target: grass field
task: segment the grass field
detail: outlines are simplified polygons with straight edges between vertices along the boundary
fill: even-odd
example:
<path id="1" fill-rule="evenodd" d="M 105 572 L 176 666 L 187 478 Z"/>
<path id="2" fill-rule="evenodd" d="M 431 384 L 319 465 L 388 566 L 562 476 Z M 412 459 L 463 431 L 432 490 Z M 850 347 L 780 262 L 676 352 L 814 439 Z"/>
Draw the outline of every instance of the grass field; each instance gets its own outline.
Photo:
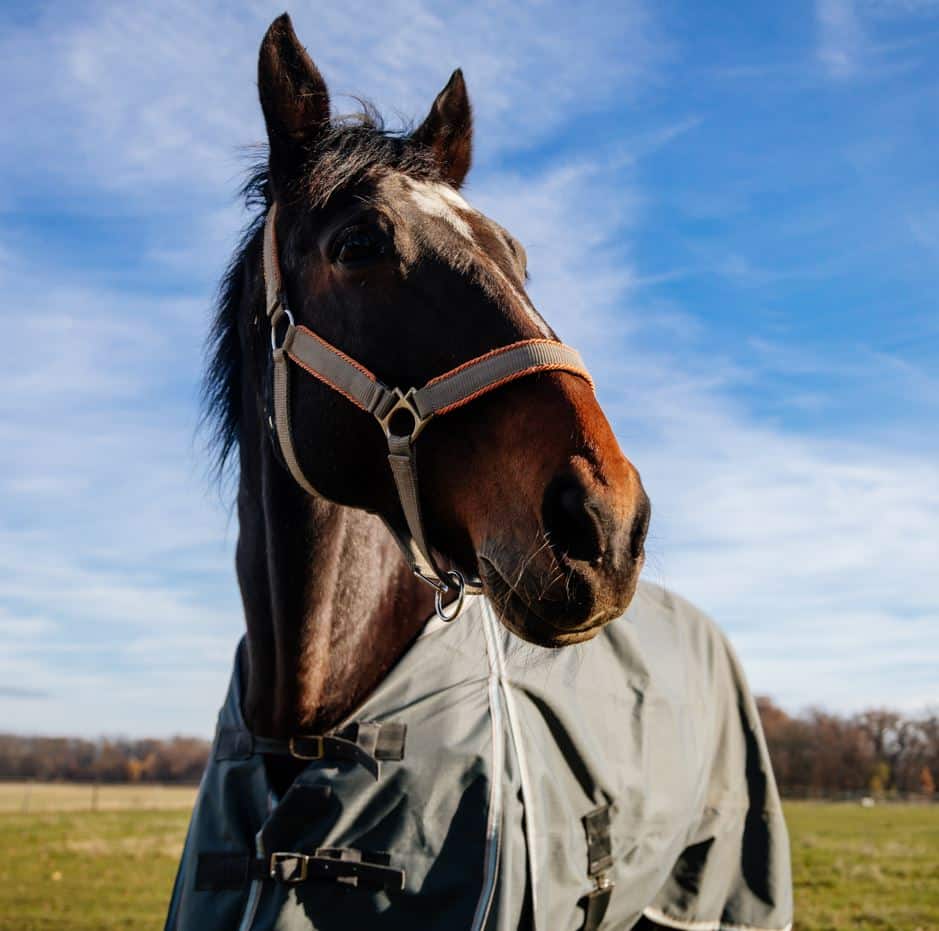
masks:
<path id="1" fill-rule="evenodd" d="M 193 789 L 121 786 L 101 788 L 95 799 L 89 786 L 34 786 L 28 794 L 24 785 L 0 784 L 0 930 L 15 931 L 99 931 L 161 928 L 193 797 Z M 865 810 L 854 804 L 788 803 L 797 903 L 796 931 L 939 931 L 939 806 L 883 805 Z"/>
<path id="2" fill-rule="evenodd" d="M 0 784 L 0 930 L 5 931 L 109 931 L 113 929 L 160 929 L 195 793 L 191 788 L 136 786 L 102 786 L 96 796 L 92 785 L 36 785 Z"/>
<path id="3" fill-rule="evenodd" d="M 874 931 L 939 931 L 939 806 L 888 804 L 865 810 L 853 803 L 829 804 L 793 801 L 785 806 L 791 836 L 796 900 L 796 928 L 800 931 L 837 931 L 859 929 Z"/>

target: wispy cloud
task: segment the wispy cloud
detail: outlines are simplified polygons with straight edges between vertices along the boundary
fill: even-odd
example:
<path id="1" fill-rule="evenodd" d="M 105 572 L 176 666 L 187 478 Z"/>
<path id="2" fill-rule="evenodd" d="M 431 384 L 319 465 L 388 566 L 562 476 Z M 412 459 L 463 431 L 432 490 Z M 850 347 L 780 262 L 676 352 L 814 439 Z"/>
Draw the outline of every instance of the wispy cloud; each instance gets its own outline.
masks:
<path id="1" fill-rule="evenodd" d="M 829 78 L 839 81 L 874 74 L 880 77 L 889 77 L 920 69 L 923 62 L 916 57 L 917 51 L 927 53 L 936 36 L 922 33 L 905 35 L 901 38 L 880 39 L 876 36 L 874 27 L 886 23 L 916 22 L 922 24 L 939 15 L 939 4 L 934 0 L 815 0 L 815 11 L 817 42 L 815 55 Z"/>
<path id="2" fill-rule="evenodd" d="M 864 11 L 873 16 L 890 17 L 905 16 L 931 16 L 939 14 L 939 0 L 861 0 Z"/>
<path id="3" fill-rule="evenodd" d="M 816 0 L 816 17 L 818 34 L 817 57 L 831 78 L 842 79 L 853 77 L 859 70 L 866 40 L 853 0 Z"/>
<path id="4" fill-rule="evenodd" d="M 677 385 L 672 365 L 657 374 L 646 367 L 644 387 L 616 420 L 636 435 L 633 446 L 657 510 L 650 571 L 704 605 L 730 629 L 758 686 L 793 707 L 816 701 L 853 708 L 878 695 L 880 700 L 912 705 L 924 702 L 939 655 L 939 641 L 934 635 L 939 609 L 939 584 L 934 569 L 939 560 L 939 469 L 931 457 L 896 454 L 876 443 L 855 443 L 835 438 L 809 438 L 757 421 L 744 407 L 690 379 Z M 898 651 L 879 647 L 892 640 L 896 645 L 917 643 L 920 674 L 898 677 Z M 807 687 L 797 669 L 804 660 L 825 664 L 834 674 Z M 867 669 L 863 691 L 851 677 L 860 657 Z"/>
<path id="5" fill-rule="evenodd" d="M 61 2 L 45 5 L 36 23 L 7 29 L 0 43 L 0 78 L 26 91 L 4 100 L 4 121 L 18 129 L 5 145 L 0 164 L 14 171 L 39 159 L 68 184 L 85 183 L 132 198 L 163 199 L 168 188 L 205 200 L 208 193 L 227 197 L 239 168 L 237 153 L 263 136 L 258 106 L 250 91 L 255 79 L 258 42 L 266 27 L 282 8 L 269 2 L 248 9 L 217 2 L 197 6 L 172 0 L 156 6 L 103 3 L 81 9 Z M 421 119 L 453 68 L 464 66 L 477 107 L 481 160 L 496 152 L 531 146 L 561 126 L 571 112 L 589 112 L 612 98 L 637 94 L 664 58 L 666 46 L 643 2 L 622 3 L 613 15 L 583 11 L 574 17 L 563 5 L 528 2 L 442 8 L 421 0 L 394 0 L 378 5 L 364 2 L 296 10 L 295 27 L 327 78 L 339 109 L 357 106 L 349 94 L 369 96 L 391 113 Z M 550 93 L 534 92 L 537 74 L 550 77 Z"/>
<path id="6" fill-rule="evenodd" d="M 44 699 L 48 697 L 48 693 L 33 689 L 10 687 L 0 687 L 0 698 L 15 699 L 24 699 L 29 700 Z"/>

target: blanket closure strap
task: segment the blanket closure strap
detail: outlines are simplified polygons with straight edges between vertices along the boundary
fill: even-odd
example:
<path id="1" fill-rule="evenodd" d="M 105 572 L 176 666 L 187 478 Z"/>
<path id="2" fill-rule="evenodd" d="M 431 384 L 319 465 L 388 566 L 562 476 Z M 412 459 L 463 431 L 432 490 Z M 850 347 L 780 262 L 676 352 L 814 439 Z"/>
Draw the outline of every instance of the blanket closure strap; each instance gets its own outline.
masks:
<path id="1" fill-rule="evenodd" d="M 310 495 L 318 494 L 300 466 L 293 443 L 290 413 L 289 360 L 374 417 L 384 432 L 388 445 L 388 459 L 408 532 L 391 529 L 414 573 L 435 589 L 438 615 L 447 622 L 458 615 L 465 592 L 482 590 L 479 579 L 467 579 L 455 569 L 444 570 L 438 565 L 426 535 L 421 511 L 415 441 L 431 419 L 453 411 L 515 379 L 540 372 L 565 371 L 593 383 L 577 351 L 553 339 L 527 339 L 492 350 L 434 378 L 420 388 L 403 389 L 384 385 L 372 372 L 303 325 L 297 326 L 287 304 L 279 262 L 275 227 L 277 204 L 271 204 L 264 227 L 263 265 L 273 364 L 273 417 L 269 422 L 284 462 L 297 483 Z M 442 596 L 454 589 L 458 598 L 449 609 L 445 609 Z"/>
<path id="2" fill-rule="evenodd" d="M 198 858 L 195 886 L 199 891 L 241 889 L 254 880 L 271 881 L 286 885 L 296 885 L 314 880 L 333 881 L 356 887 L 360 886 L 383 889 L 389 892 L 401 891 L 404 887 L 405 871 L 390 867 L 390 856 L 383 853 L 366 853 L 353 848 L 318 848 L 313 855 L 292 851 L 277 851 L 266 857 L 253 857 L 247 854 L 224 852 L 201 853 Z"/>
<path id="3" fill-rule="evenodd" d="M 247 759 L 256 754 L 284 755 L 307 761 L 340 760 L 356 763 L 365 769 L 377 780 L 380 775 L 380 761 L 399 761 L 403 759 L 406 739 L 406 725 L 394 722 L 358 722 L 339 734 L 311 735 L 299 735 L 288 738 L 275 738 L 258 736 L 243 728 L 221 726 L 216 733 L 215 760 L 230 760 Z"/>
<path id="4" fill-rule="evenodd" d="M 608 908 L 615 884 L 606 873 L 613 866 L 612 847 L 610 833 L 610 805 L 605 805 L 590 812 L 582 818 L 587 839 L 588 867 L 588 874 L 595 884 L 595 888 L 586 896 L 583 905 L 585 912 L 585 919 L 580 931 L 597 931 L 601 924 Z"/>

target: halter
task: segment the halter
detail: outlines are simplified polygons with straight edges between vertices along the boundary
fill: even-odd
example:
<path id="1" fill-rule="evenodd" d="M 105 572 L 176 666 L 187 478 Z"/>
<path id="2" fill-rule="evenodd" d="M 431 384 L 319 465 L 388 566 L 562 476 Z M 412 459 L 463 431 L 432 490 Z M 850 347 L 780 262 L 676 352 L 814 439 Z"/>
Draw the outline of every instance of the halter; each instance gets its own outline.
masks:
<path id="1" fill-rule="evenodd" d="M 365 367 L 303 325 L 297 326 L 287 304 L 279 264 L 275 225 L 277 206 L 274 202 L 267 213 L 264 232 L 263 265 L 273 364 L 273 419 L 270 423 L 286 465 L 297 484 L 312 496 L 321 497 L 303 473 L 295 453 L 290 417 L 289 360 L 357 406 L 373 415 L 384 432 L 389 450 L 388 459 L 407 526 L 407 534 L 389 526 L 415 575 L 434 588 L 437 613 L 445 621 L 453 620 L 461 609 L 466 591 L 481 591 L 480 579 L 468 580 L 456 569 L 440 570 L 426 538 L 420 502 L 415 441 L 429 421 L 457 409 L 514 379 L 544 371 L 566 371 L 594 385 L 577 350 L 551 339 L 528 339 L 495 349 L 435 377 L 418 389 L 389 388 Z M 443 596 L 453 588 L 457 597 L 449 611 L 444 608 Z M 278 325 L 285 319 L 287 326 L 278 345 Z M 410 418 L 410 430 L 403 422 Z"/>

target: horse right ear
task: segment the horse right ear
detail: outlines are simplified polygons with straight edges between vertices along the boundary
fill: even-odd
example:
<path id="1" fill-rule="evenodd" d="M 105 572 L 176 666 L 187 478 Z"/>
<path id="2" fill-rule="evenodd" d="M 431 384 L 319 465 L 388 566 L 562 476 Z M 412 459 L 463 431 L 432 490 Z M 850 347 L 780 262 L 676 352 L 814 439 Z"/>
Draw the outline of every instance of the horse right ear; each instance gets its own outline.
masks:
<path id="1" fill-rule="evenodd" d="M 307 151 L 318 135 L 329 124 L 330 112 L 329 94 L 322 76 L 297 38 L 288 14 L 284 13 L 271 24 L 260 46 L 258 69 L 259 95 L 268 133 L 271 176 L 276 188 L 278 179 L 285 181 L 301 164 Z"/>
<path id="2" fill-rule="evenodd" d="M 414 132 L 411 138 L 417 144 L 431 150 L 445 180 L 456 188 L 460 187 L 470 167 L 472 150 L 472 111 L 462 71 L 458 68 L 451 76 L 446 86 L 438 95 L 426 119 Z"/>

